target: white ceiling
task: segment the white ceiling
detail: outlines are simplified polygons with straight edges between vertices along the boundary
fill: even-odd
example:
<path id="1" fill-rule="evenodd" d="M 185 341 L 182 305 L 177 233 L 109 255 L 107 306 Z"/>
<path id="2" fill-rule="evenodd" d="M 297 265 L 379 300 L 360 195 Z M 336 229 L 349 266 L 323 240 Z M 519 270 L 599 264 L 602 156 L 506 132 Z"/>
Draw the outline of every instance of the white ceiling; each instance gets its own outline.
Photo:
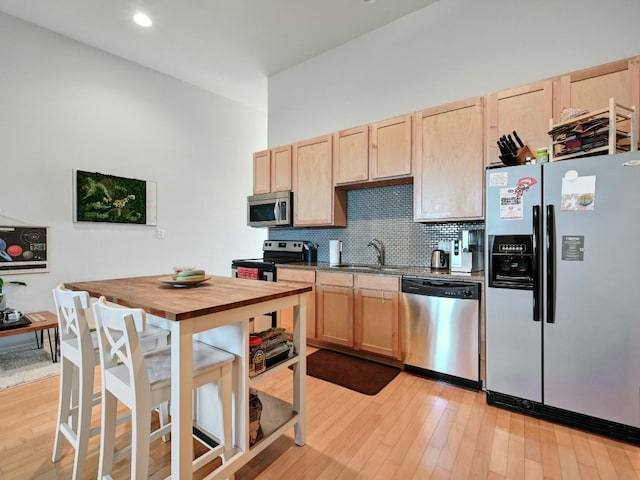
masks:
<path id="1" fill-rule="evenodd" d="M 0 0 L 0 11 L 35 24 L 232 99 L 262 110 L 267 107 L 267 77 L 313 57 L 437 1 L 433 0 L 379 0 L 367 4 L 362 0 L 29 0 Z M 131 17 L 138 10 L 147 11 L 155 24 L 146 30 L 133 23 Z"/>

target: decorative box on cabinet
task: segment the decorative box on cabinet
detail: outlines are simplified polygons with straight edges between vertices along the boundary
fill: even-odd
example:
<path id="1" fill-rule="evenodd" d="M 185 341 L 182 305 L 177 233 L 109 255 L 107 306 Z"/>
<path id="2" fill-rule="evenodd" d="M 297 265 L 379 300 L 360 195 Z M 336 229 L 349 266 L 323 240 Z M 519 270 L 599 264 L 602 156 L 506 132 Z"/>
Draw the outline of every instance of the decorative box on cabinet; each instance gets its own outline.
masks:
<path id="1" fill-rule="evenodd" d="M 635 107 L 627 107 L 616 103 L 615 98 L 610 98 L 608 107 L 584 114 L 566 121 L 553 124 L 553 119 L 550 120 L 549 142 L 549 161 L 555 161 L 600 154 L 610 154 L 637 150 L 637 113 Z"/>

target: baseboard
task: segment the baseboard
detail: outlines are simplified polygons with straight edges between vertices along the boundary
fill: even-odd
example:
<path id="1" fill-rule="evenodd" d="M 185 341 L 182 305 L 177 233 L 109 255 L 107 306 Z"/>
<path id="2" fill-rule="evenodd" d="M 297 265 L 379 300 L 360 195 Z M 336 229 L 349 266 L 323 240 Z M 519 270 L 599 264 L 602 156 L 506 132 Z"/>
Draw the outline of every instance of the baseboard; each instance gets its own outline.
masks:
<path id="1" fill-rule="evenodd" d="M 640 446 L 640 429 L 630 426 L 553 407 L 529 400 L 491 391 L 486 391 L 487 404 L 491 405 L 534 417 L 586 431 Z"/>
<path id="2" fill-rule="evenodd" d="M 482 385 L 481 381 L 477 381 L 456 376 L 442 373 L 409 365 L 405 365 L 404 368 L 406 372 L 412 373 L 417 375 L 442 381 L 458 386 L 478 391 L 482 389 Z"/>

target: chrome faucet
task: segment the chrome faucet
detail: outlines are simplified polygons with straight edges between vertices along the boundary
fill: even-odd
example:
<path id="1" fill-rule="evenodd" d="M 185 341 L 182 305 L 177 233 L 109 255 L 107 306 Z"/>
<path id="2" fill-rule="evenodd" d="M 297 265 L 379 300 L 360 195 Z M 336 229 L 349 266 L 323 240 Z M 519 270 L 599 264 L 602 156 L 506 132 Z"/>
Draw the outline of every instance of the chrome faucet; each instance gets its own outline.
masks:
<path id="1" fill-rule="evenodd" d="M 372 241 L 367 244 L 367 246 L 372 246 L 375 248 L 379 265 L 384 265 L 385 259 L 385 251 L 382 242 L 376 239 L 373 239 Z"/>

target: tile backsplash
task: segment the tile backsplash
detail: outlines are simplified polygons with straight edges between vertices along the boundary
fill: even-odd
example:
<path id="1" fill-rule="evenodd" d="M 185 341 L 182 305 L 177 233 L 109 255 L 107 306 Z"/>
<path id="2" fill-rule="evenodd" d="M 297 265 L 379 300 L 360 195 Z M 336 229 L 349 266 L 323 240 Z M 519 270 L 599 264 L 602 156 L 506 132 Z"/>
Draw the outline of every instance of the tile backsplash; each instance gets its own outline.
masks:
<path id="1" fill-rule="evenodd" d="M 367 245 L 373 238 L 380 240 L 385 247 L 386 265 L 430 266 L 430 258 L 432 250 L 438 248 L 439 241 L 447 241 L 460 238 L 462 229 L 483 227 L 483 222 L 422 224 L 413 222 L 413 184 L 407 184 L 351 190 L 347 191 L 347 226 L 343 228 L 278 228 L 269 230 L 269 239 L 294 240 L 309 240 L 318 243 L 318 262 L 329 262 L 329 240 L 341 240 L 343 244 L 342 263 L 360 263 L 371 264 L 377 261 L 375 249 Z"/>

